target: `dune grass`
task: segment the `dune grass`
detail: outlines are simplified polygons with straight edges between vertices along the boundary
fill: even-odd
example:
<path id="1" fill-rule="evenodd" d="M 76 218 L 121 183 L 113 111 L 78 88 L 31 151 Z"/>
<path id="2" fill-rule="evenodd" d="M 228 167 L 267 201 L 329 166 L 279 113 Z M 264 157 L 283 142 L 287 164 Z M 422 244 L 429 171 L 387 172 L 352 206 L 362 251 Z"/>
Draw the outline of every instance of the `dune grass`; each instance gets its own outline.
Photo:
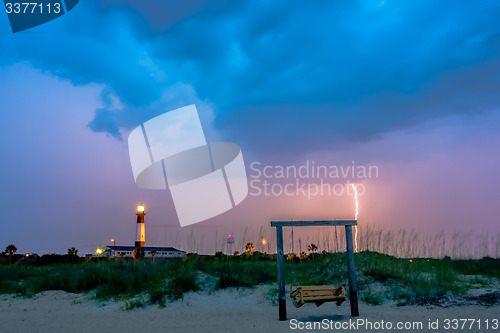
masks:
<path id="1" fill-rule="evenodd" d="M 180 298 L 188 291 L 201 289 L 196 279 L 199 271 L 213 276 L 217 280 L 216 289 L 232 287 L 253 287 L 262 283 L 271 284 L 276 282 L 276 264 L 275 257 L 256 253 L 252 255 L 228 256 L 219 253 L 214 256 L 205 256 L 191 255 L 181 260 L 158 260 L 154 263 L 148 260 L 139 261 L 127 260 L 49 264 L 45 265 L 17 265 L 4 263 L 0 265 L 0 293 L 16 294 L 22 296 L 30 296 L 45 290 L 61 290 L 77 293 L 95 290 L 97 299 L 117 298 L 122 299 L 129 299 L 141 294 L 147 295 L 149 302 L 165 306 L 167 302 Z M 355 255 L 359 289 L 363 300 L 374 305 L 382 303 L 383 296 L 397 300 L 428 296 L 437 296 L 449 293 L 461 294 L 476 284 L 487 285 L 490 278 L 500 279 L 500 259 L 484 258 L 479 260 L 425 259 L 401 259 L 379 253 L 365 251 Z M 340 284 L 337 255 L 332 253 L 315 254 L 314 259 L 297 260 L 293 265 L 297 282 L 301 284 Z M 344 282 L 348 283 L 345 252 L 340 255 L 342 269 L 341 272 Z M 390 292 L 383 295 L 380 291 L 375 291 L 370 287 L 374 282 L 384 286 Z M 292 283 L 291 261 L 286 261 L 286 279 L 288 284 Z M 139 304 L 131 303 L 129 308 L 135 308 Z M 465 276 L 474 276 L 466 280 Z"/>
<path id="2" fill-rule="evenodd" d="M 96 296 L 100 299 L 129 297 L 146 292 L 150 294 L 154 303 L 161 302 L 165 296 L 171 299 L 180 298 L 185 291 L 194 290 L 198 288 L 195 281 L 196 277 L 192 269 L 192 263 L 188 262 L 184 263 L 176 261 L 154 264 L 148 261 L 108 261 L 104 262 L 94 262 L 74 264 L 55 264 L 43 266 L 23 265 L 0 265 L 0 292 L 17 294 L 23 296 L 29 296 L 45 290 L 61 290 L 75 293 L 96 290 Z"/>

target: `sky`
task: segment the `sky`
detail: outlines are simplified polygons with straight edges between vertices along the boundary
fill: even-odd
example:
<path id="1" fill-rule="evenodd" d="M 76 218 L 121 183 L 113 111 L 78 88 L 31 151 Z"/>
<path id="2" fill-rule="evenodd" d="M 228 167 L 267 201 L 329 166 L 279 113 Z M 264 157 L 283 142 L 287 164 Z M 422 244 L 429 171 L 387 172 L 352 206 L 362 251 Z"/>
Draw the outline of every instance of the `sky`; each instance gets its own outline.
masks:
<path id="1" fill-rule="evenodd" d="M 318 1 L 313 4 L 301 1 L 191 1 L 83 0 L 68 14 L 39 27 L 13 34 L 6 15 L 0 15 L 0 111 L 3 127 L 0 132 L 1 174 L 0 198 L 5 209 L 0 236 L 0 248 L 14 242 L 20 252 L 59 253 L 74 245 L 87 253 L 115 238 L 120 245 L 131 245 L 135 236 L 135 206 L 143 201 L 147 208 L 147 240 L 154 245 L 175 245 L 185 250 L 214 251 L 221 237 L 231 231 L 240 240 L 256 241 L 260 235 L 272 238 L 271 219 L 353 218 L 355 204 L 351 196 L 249 195 L 244 202 L 226 213 L 188 228 L 180 228 L 169 191 L 143 190 L 135 186 L 128 155 L 127 138 L 130 131 L 149 119 L 179 107 L 196 104 L 207 140 L 235 142 L 241 147 L 249 176 L 256 175 L 249 166 L 254 162 L 271 166 L 301 166 L 308 161 L 327 166 L 372 165 L 379 170 L 376 178 L 349 180 L 363 185 L 365 192 L 359 199 L 359 224 L 432 233 L 472 230 L 500 236 L 498 206 L 500 123 L 500 4 L 497 0 L 484 1 Z M 291 179 L 273 179 L 283 185 Z M 306 184 L 316 183 L 317 179 L 305 179 Z"/>

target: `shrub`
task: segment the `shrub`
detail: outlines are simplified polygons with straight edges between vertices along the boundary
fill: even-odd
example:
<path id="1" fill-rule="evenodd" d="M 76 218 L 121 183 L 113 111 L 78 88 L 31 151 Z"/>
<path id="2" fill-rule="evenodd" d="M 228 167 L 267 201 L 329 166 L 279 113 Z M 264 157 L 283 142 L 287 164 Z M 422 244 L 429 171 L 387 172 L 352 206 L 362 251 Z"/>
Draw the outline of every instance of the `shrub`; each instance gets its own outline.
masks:
<path id="1" fill-rule="evenodd" d="M 374 293 L 369 290 L 368 292 L 362 294 L 362 300 L 369 304 L 374 305 L 378 305 L 382 304 L 384 298 L 382 292 Z"/>

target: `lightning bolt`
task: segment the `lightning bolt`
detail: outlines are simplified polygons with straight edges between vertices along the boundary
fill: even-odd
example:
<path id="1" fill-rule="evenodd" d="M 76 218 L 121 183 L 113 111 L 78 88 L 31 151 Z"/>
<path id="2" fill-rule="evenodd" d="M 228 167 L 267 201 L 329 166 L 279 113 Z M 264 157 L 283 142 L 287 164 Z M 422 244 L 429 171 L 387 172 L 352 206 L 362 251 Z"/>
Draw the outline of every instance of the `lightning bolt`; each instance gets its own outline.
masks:
<path id="1" fill-rule="evenodd" d="M 357 190 L 354 184 L 351 184 L 352 187 L 354 191 L 355 199 L 355 219 L 357 222 L 358 216 L 359 207 L 358 203 Z M 355 252 L 358 252 L 358 229 L 356 224 L 355 229 Z"/>

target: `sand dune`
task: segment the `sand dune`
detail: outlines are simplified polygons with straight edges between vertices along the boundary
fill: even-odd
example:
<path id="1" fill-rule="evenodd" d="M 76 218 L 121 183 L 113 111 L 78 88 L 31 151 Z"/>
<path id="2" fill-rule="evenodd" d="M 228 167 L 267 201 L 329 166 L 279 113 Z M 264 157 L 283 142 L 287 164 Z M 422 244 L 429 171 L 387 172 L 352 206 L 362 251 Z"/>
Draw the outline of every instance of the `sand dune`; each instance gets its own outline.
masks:
<path id="1" fill-rule="evenodd" d="M 318 308 L 314 305 L 308 304 L 299 309 L 294 308 L 290 301 L 287 306 L 289 321 L 279 322 L 278 317 L 278 307 L 273 305 L 266 286 L 260 286 L 254 289 L 230 289 L 214 292 L 201 291 L 186 293 L 184 299 L 169 304 L 164 308 L 150 305 L 143 308 L 125 311 L 125 301 L 102 302 L 94 300 L 91 294 L 73 294 L 60 291 L 47 291 L 36 295 L 32 298 L 22 298 L 4 294 L 0 299 L 0 332 L 169 332 L 289 332 L 296 324 L 311 325 L 326 319 L 333 325 L 351 320 L 348 302 L 339 307 L 333 304 L 325 304 Z M 418 332 L 437 332 L 428 328 L 428 321 L 439 319 L 440 327 L 439 331 L 443 331 L 444 320 L 465 318 L 487 320 L 499 319 L 500 305 L 488 307 L 478 305 L 441 308 L 421 306 L 406 306 L 402 307 L 388 301 L 384 305 L 374 306 L 360 303 L 360 319 L 367 320 L 372 322 L 389 321 L 394 325 L 398 322 L 422 322 L 423 329 Z M 467 332 L 485 332 L 485 322 L 482 322 L 482 330 L 477 329 L 477 325 Z M 360 326 L 359 332 L 381 331 Z"/>

